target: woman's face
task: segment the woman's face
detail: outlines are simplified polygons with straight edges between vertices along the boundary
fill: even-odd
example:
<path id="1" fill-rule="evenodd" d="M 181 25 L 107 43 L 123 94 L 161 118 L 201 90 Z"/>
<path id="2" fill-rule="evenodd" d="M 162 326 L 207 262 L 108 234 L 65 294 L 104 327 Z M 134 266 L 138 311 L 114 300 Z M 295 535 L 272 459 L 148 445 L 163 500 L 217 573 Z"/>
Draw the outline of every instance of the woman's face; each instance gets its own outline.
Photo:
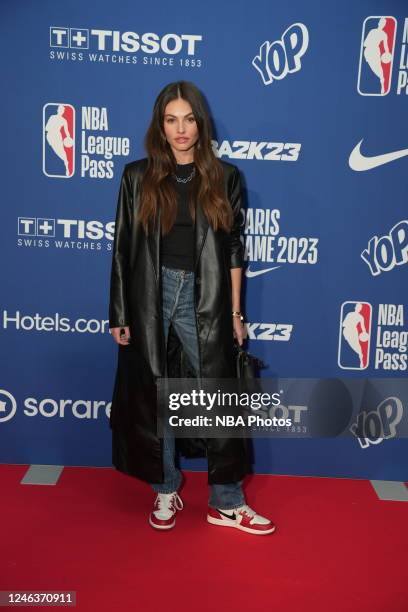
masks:
<path id="1" fill-rule="evenodd" d="M 185 99 L 175 99 L 167 104 L 164 113 L 164 123 L 163 127 L 166 138 L 174 153 L 177 159 L 177 152 L 182 154 L 188 151 L 193 152 L 193 149 L 198 140 L 198 130 L 191 106 Z"/>

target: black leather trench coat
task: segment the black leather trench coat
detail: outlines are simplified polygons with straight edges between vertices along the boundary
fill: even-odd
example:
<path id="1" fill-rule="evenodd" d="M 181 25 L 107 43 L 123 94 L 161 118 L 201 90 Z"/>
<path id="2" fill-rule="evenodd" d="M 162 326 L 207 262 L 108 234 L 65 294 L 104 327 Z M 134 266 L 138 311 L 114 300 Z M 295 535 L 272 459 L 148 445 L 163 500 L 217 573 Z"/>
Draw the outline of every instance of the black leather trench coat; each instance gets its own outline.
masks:
<path id="1" fill-rule="evenodd" d="M 111 272 L 109 318 L 109 327 L 130 326 L 131 344 L 124 346 L 118 344 L 118 361 L 109 422 L 112 430 L 112 463 L 119 471 L 152 483 L 163 482 L 162 439 L 157 436 L 157 378 L 164 376 L 166 363 L 169 376 L 188 377 L 188 363 L 180 342 L 170 325 L 167 352 L 164 340 L 161 305 L 161 264 L 160 210 L 154 232 L 147 237 L 135 215 L 138 204 L 140 179 L 147 165 L 147 157 L 126 164 L 123 171 L 118 197 Z M 243 247 L 240 237 L 242 195 L 239 171 L 235 165 L 221 160 L 228 197 L 234 212 L 234 224 L 231 234 L 221 230 L 214 232 L 200 206 L 196 202 L 195 245 L 195 306 L 200 358 L 200 377 L 235 378 L 235 370 L 233 350 L 231 287 L 230 267 L 243 267 Z M 242 438 L 231 438 L 199 440 L 176 438 L 176 446 L 185 457 L 208 456 L 208 484 L 221 484 L 241 480 L 250 470 L 250 458 L 247 441 Z"/>

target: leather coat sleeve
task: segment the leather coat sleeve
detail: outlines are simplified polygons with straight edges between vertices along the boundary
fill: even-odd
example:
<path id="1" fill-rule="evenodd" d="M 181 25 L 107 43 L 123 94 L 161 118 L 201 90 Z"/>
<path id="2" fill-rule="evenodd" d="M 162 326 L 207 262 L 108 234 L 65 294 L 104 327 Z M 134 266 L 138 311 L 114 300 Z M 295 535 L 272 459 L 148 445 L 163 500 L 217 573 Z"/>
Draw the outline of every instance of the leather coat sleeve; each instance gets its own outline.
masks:
<path id="1" fill-rule="evenodd" d="M 122 174 L 117 203 L 113 249 L 111 269 L 110 288 L 109 319 L 109 328 L 125 326 L 129 326 L 129 317 L 126 292 L 127 276 L 129 257 L 132 213 L 133 208 L 132 195 L 132 186 L 126 164 Z"/>
<path id="2" fill-rule="evenodd" d="M 242 185 L 239 170 L 235 167 L 232 179 L 232 184 L 229 196 L 230 201 L 233 211 L 234 219 L 232 228 L 230 234 L 230 268 L 234 268 L 243 267 L 244 247 L 240 239 L 242 218 L 241 212 L 242 204 Z"/>

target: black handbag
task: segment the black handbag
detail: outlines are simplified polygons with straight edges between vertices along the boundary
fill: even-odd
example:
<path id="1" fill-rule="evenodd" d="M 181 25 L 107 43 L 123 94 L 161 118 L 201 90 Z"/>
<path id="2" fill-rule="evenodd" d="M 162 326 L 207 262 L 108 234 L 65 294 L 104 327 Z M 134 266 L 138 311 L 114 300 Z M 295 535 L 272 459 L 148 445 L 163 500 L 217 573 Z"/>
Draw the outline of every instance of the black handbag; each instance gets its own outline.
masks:
<path id="1" fill-rule="evenodd" d="M 259 369 L 266 367 L 263 361 L 255 356 L 251 354 L 242 347 L 239 343 L 235 341 L 234 344 L 234 348 L 236 368 L 236 374 L 237 378 L 259 378 Z"/>

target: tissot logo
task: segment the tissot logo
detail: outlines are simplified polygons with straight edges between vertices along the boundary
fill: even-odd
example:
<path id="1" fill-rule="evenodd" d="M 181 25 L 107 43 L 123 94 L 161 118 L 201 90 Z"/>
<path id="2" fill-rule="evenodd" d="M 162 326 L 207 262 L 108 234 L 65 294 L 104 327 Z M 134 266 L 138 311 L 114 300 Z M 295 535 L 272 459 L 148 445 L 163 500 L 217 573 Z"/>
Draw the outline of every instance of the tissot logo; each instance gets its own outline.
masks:
<path id="1" fill-rule="evenodd" d="M 57 227 L 60 237 L 68 239 L 82 239 L 86 238 L 96 240 L 106 238 L 112 241 L 114 236 L 114 222 L 104 224 L 99 221 L 88 221 L 72 219 L 61 219 L 18 217 L 18 234 L 22 236 L 40 236 L 55 237 Z"/>
<path id="2" fill-rule="evenodd" d="M 83 28 L 64 26 L 50 26 L 50 49 L 49 56 L 50 60 L 64 62 L 68 61 L 79 62 L 87 61 L 100 64 L 119 65 L 131 65 L 138 64 L 146 66 L 177 67 L 190 69 L 201 68 L 202 64 L 201 58 L 197 57 L 203 38 L 202 34 L 168 33 L 157 34 L 152 32 L 138 33 L 131 31 L 122 32 L 114 29 Z"/>
<path id="3" fill-rule="evenodd" d="M 89 221 L 74 219 L 62 219 L 27 217 L 18 217 L 17 229 L 18 233 L 17 247 L 35 248 L 75 249 L 93 251 L 111 251 L 114 235 L 115 221 L 106 223 L 95 220 Z"/>
<path id="4" fill-rule="evenodd" d="M 101 51 L 107 51 L 133 53 L 140 51 L 151 54 L 161 51 L 170 55 L 175 55 L 183 51 L 188 55 L 194 56 L 196 50 L 196 46 L 202 39 L 202 35 L 190 34 L 177 34 L 169 33 L 161 36 L 154 33 L 139 34 L 131 31 L 122 32 L 109 30 L 63 27 L 51 26 L 50 31 L 50 46 L 56 48 L 88 49 L 92 48 Z"/>

